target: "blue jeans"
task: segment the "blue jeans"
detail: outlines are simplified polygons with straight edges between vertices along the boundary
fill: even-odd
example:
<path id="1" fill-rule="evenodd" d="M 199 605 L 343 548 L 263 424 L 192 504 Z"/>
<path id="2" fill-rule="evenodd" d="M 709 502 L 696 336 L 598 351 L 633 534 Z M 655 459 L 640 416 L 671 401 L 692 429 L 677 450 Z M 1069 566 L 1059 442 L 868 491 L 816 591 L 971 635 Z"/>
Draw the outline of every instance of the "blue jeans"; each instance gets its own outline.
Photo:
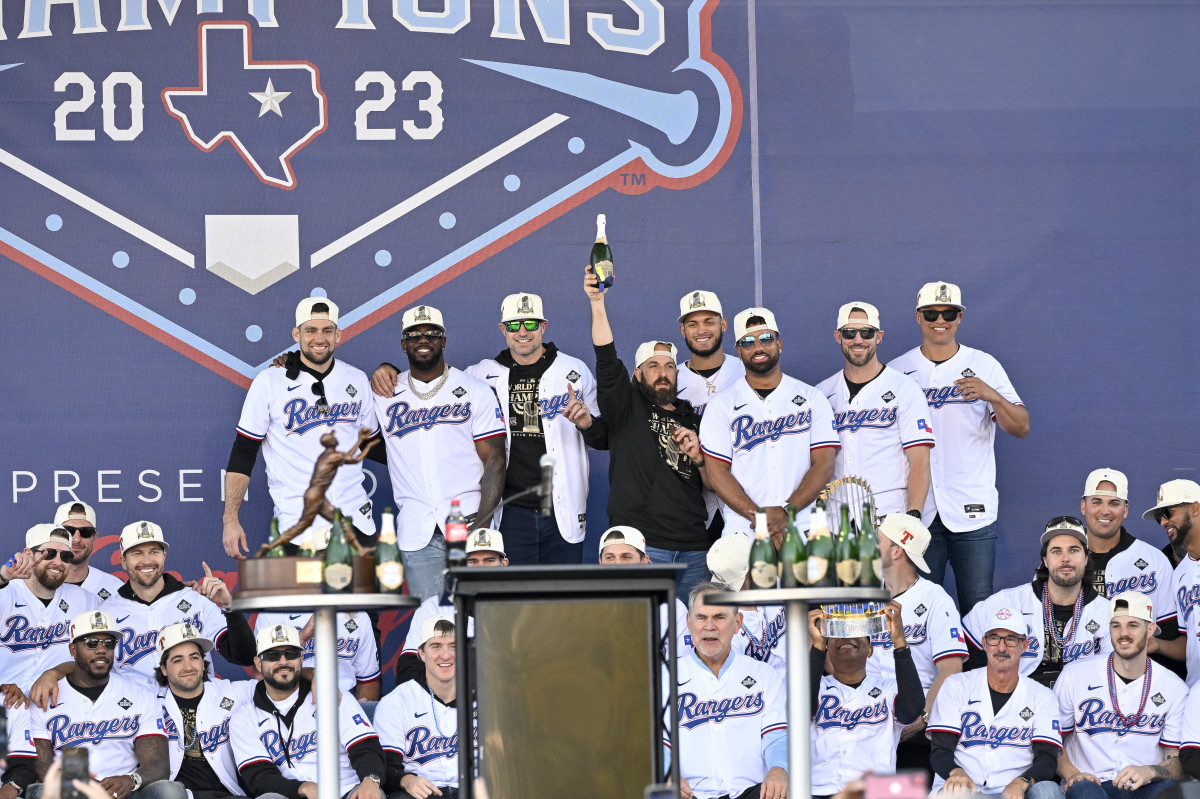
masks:
<path id="1" fill-rule="evenodd" d="M 1115 787 L 1110 780 L 1099 784 L 1084 780 L 1074 784 L 1066 792 L 1066 796 L 1070 799 L 1148 799 L 1156 795 L 1160 792 L 1177 784 L 1175 780 L 1164 780 L 1151 783 L 1135 790 L 1128 790 Z"/>
<path id="2" fill-rule="evenodd" d="M 711 574 L 707 565 L 707 551 L 678 551 L 646 546 L 646 553 L 651 562 L 668 564 L 673 563 L 683 564 L 687 567 L 680 577 L 677 588 L 677 596 L 686 606 L 688 603 L 688 594 L 692 587 L 701 582 L 711 580 Z"/>
<path id="3" fill-rule="evenodd" d="M 512 565 L 575 564 L 582 564 L 583 542 L 572 544 L 563 539 L 553 514 L 544 518 L 539 510 L 509 505 L 504 508 L 499 529 L 503 535 L 506 555 Z"/>
<path id="4" fill-rule="evenodd" d="M 405 572 L 405 577 L 410 595 L 420 597 L 422 600 L 442 592 L 442 574 L 446 565 L 446 546 L 442 532 L 438 529 L 424 548 L 413 551 L 401 551 L 401 557 Z"/>
<path id="5" fill-rule="evenodd" d="M 1045 781 L 1036 783 L 1027 789 L 1024 799 L 1063 799 L 1064 793 L 1060 785 L 1052 781 Z"/>
<path id="6" fill-rule="evenodd" d="M 954 571 L 960 614 L 965 617 L 973 606 L 993 594 L 993 581 L 996 553 L 997 525 L 993 523 L 976 530 L 958 533 L 948 530 L 941 520 L 938 515 L 929 526 L 931 541 L 923 557 L 930 568 L 929 580 L 944 586 L 947 561 Z"/>
<path id="7" fill-rule="evenodd" d="M 186 799 L 187 791 L 181 783 L 167 780 L 160 780 L 143 786 L 141 790 L 131 793 L 129 799 Z M 28 786 L 23 794 L 30 799 L 41 799 L 43 792 L 43 784 L 37 783 Z"/>

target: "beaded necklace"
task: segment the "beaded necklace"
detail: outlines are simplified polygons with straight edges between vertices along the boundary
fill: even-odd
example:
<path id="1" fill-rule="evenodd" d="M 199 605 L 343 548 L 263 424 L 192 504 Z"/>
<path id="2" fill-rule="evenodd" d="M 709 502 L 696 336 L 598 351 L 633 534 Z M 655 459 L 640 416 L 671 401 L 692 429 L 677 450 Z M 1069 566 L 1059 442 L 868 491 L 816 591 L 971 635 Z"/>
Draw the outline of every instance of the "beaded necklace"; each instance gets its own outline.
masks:
<path id="1" fill-rule="evenodd" d="M 1120 709 L 1117 697 L 1116 675 L 1114 666 L 1115 654 L 1110 654 L 1107 665 L 1107 677 L 1109 694 L 1116 717 L 1126 728 L 1133 728 L 1141 716 L 1145 707 L 1152 683 L 1152 662 L 1147 656 L 1140 701 L 1137 711 L 1130 716 L 1125 716 Z"/>
<path id="2" fill-rule="evenodd" d="M 1044 622 L 1047 632 L 1058 645 L 1065 648 L 1065 645 L 1073 640 L 1077 625 L 1082 614 L 1084 603 L 1082 586 L 1080 588 L 1069 625 L 1064 630 L 1064 634 L 1059 636 L 1054 619 L 1053 606 L 1049 595 L 1048 584 L 1043 586 L 1042 599 Z"/>

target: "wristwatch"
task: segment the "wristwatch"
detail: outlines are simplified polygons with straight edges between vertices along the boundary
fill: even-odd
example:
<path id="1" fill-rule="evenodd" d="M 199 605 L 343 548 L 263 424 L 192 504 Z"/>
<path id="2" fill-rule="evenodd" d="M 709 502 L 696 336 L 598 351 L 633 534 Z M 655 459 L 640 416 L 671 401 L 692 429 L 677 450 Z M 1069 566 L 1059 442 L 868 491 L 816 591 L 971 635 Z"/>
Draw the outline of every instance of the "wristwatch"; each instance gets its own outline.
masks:
<path id="1" fill-rule="evenodd" d="M 378 775 L 372 774 L 368 774 L 362 779 L 367 780 L 371 780 L 377 783 L 377 785 L 381 785 L 381 779 Z"/>
<path id="2" fill-rule="evenodd" d="M 783 505 L 782 508 L 784 512 L 794 517 L 797 511 L 796 507 L 792 503 L 788 502 Z"/>
<path id="3" fill-rule="evenodd" d="M 135 793 L 141 789 L 143 781 L 141 775 L 136 771 L 126 775 L 134 782 L 134 787 L 131 793 Z"/>
<path id="4" fill-rule="evenodd" d="M 906 513 L 914 518 L 921 519 L 922 511 L 917 509 L 913 509 L 906 512 Z"/>

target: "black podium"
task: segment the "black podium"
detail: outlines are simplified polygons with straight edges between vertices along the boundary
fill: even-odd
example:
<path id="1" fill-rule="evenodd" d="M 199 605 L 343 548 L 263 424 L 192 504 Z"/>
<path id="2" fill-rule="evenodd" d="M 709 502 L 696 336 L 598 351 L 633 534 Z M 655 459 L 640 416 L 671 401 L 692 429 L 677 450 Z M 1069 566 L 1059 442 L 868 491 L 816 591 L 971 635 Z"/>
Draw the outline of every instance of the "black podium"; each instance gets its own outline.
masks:
<path id="1" fill-rule="evenodd" d="M 664 739 L 677 751 L 678 728 L 676 686 L 676 579 L 684 566 L 646 564 L 630 566 L 554 566 L 452 569 L 449 573 L 456 612 L 460 797 L 478 798 L 473 779 L 480 777 L 491 797 L 571 797 L 577 799 L 641 799 L 646 785 L 665 781 Z M 476 715 L 474 747 L 463 731 L 472 729 L 472 709 Z M 672 758 L 670 776 L 678 786 L 678 759 Z M 474 637 L 468 638 L 465 619 L 474 619 Z"/>

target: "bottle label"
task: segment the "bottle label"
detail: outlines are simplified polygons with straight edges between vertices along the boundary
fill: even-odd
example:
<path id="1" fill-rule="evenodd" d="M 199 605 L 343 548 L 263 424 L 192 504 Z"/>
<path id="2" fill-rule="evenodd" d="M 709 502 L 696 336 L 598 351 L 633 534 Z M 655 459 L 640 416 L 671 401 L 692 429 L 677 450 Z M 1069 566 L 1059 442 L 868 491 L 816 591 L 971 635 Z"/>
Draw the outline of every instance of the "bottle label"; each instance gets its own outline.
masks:
<path id="1" fill-rule="evenodd" d="M 839 578 L 843 583 L 850 585 L 856 583 L 861 572 L 860 562 L 856 560 L 851 561 L 839 561 L 836 567 L 836 571 Z"/>
<path id="2" fill-rule="evenodd" d="M 828 571 L 829 561 L 827 558 L 817 557 L 810 555 L 807 560 L 807 564 L 808 584 L 814 584 L 824 579 Z"/>
<path id="3" fill-rule="evenodd" d="M 315 560 L 301 560 L 296 563 L 296 582 L 299 584 L 320 584 L 322 581 L 322 562 Z"/>
<path id="4" fill-rule="evenodd" d="M 607 286 L 612 285 L 614 271 L 612 262 L 608 260 L 603 260 L 594 264 L 594 272 L 599 282 Z"/>
<path id="5" fill-rule="evenodd" d="M 351 565 L 340 563 L 334 563 L 325 567 L 324 574 L 324 581 L 331 588 L 335 590 L 341 590 L 349 586 L 353 578 L 353 569 Z"/>
<path id="6" fill-rule="evenodd" d="M 388 591 L 395 591 L 400 589 L 403 581 L 403 569 L 401 564 L 397 562 L 388 562 L 376 566 L 376 575 L 381 589 Z"/>
<path id="7" fill-rule="evenodd" d="M 792 566 L 792 571 L 794 576 L 798 583 L 802 584 L 806 584 L 808 580 L 808 565 L 807 560 L 798 560 Z"/>
<path id="8" fill-rule="evenodd" d="M 877 584 L 881 584 L 883 579 L 882 570 L 882 560 L 877 558 L 871 561 L 873 574 L 874 573 Z"/>
<path id="9" fill-rule="evenodd" d="M 777 583 L 778 575 L 778 571 L 775 565 L 764 561 L 757 561 L 752 565 L 751 572 L 751 581 L 757 588 L 775 588 Z"/>
<path id="10" fill-rule="evenodd" d="M 446 525 L 445 541 L 449 542 L 458 543 L 466 542 L 468 535 L 468 530 L 465 522 L 453 522 Z"/>

